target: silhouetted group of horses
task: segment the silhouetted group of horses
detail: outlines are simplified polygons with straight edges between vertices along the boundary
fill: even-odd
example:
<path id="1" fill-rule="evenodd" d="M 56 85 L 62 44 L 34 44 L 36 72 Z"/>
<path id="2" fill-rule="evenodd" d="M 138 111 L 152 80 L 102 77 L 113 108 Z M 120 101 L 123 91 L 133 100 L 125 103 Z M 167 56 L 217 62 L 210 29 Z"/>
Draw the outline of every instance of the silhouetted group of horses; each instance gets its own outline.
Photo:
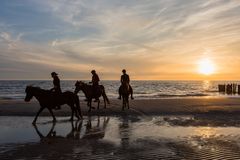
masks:
<path id="1" fill-rule="evenodd" d="M 70 119 L 72 122 L 74 115 L 79 119 L 82 118 L 82 114 L 80 106 L 79 98 L 77 94 L 81 89 L 85 95 L 89 109 L 88 112 L 91 112 L 92 106 L 92 99 L 97 99 L 98 105 L 98 110 L 99 108 L 100 102 L 99 97 L 103 96 L 104 104 L 104 108 L 106 108 L 106 101 L 108 104 L 110 103 L 108 98 L 105 92 L 105 89 L 103 85 L 99 85 L 97 90 L 94 94 L 93 86 L 88 84 L 81 81 L 77 81 L 75 84 L 75 88 L 74 92 L 68 91 L 63 92 L 60 94 L 53 92 L 53 91 L 41 89 L 40 87 L 27 86 L 25 90 L 26 94 L 25 101 L 28 102 L 34 97 L 37 99 L 40 105 L 40 108 L 35 117 L 32 123 L 35 124 L 40 113 L 46 108 L 48 109 L 53 118 L 53 121 L 57 121 L 54 115 L 52 110 L 57 106 L 63 105 L 66 104 L 70 107 L 71 111 L 71 117 Z M 120 91 L 121 96 L 123 101 L 122 102 L 122 109 L 123 111 L 126 106 L 129 110 L 129 94 L 130 96 L 129 84 L 122 84 Z"/>

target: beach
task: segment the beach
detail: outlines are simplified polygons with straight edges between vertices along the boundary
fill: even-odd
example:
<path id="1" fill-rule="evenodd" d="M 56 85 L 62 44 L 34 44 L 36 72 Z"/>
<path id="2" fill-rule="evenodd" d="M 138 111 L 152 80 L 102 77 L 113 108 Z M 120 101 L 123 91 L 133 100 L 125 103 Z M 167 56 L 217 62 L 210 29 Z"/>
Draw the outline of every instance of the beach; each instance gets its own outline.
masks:
<path id="1" fill-rule="evenodd" d="M 52 118 L 47 109 L 42 112 L 35 127 L 31 123 L 34 117 L 39 108 L 39 104 L 35 100 L 28 103 L 17 100 L 2 100 L 0 103 L 0 125 L 2 129 L 0 134 L 2 138 L 0 138 L 0 159 L 53 159 L 57 157 L 61 159 L 144 159 L 239 159 L 240 123 L 239 112 L 240 114 L 240 99 L 236 98 L 227 98 L 200 97 L 196 98 L 179 98 L 157 99 L 140 99 L 130 100 L 130 109 L 121 110 L 121 101 L 116 99 L 110 99 L 110 103 L 105 110 L 102 102 L 99 110 L 95 109 L 89 114 L 86 102 L 80 100 L 80 105 L 83 112 L 83 119 L 79 121 L 75 119 L 73 122 L 69 122 L 70 114 L 70 108 L 62 105 L 62 109 L 58 111 L 53 111 L 57 119 L 56 123 L 52 123 Z M 92 103 L 94 107 L 98 104 Z"/>
<path id="2" fill-rule="evenodd" d="M 100 102 L 100 110 L 96 109 L 92 110 L 91 115 L 115 115 L 117 116 L 126 113 L 137 115 L 141 115 L 145 116 L 150 115 L 176 114 L 222 114 L 220 113 L 227 114 L 239 114 L 240 110 L 240 98 L 227 98 L 201 97 L 199 98 L 178 98 L 156 99 L 142 99 L 130 100 L 130 110 L 126 109 L 123 113 L 122 110 L 122 101 L 115 99 L 111 99 L 109 104 L 106 109 L 103 106 L 103 101 Z M 0 100 L 0 116 L 34 116 L 38 110 L 40 106 L 37 101 L 25 102 L 22 100 Z M 55 110 L 53 114 L 60 116 L 65 116 L 70 115 L 70 110 L 68 106 L 64 105 L 61 110 Z M 84 116 L 88 115 L 88 108 L 86 102 L 80 99 L 80 106 L 82 111 Z M 50 116 L 48 110 L 44 110 L 41 114 L 41 116 Z M 93 102 L 93 107 L 97 107 L 97 104 Z"/>

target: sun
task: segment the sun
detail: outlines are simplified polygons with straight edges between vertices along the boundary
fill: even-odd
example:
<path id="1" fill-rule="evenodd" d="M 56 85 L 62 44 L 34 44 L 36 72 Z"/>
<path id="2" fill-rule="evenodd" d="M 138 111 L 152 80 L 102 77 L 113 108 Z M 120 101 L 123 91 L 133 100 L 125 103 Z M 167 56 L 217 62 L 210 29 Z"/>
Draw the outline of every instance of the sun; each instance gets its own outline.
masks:
<path id="1" fill-rule="evenodd" d="M 213 74 L 215 71 L 215 66 L 213 62 L 209 59 L 205 58 L 207 59 L 203 59 L 199 61 L 198 66 L 198 71 L 200 74 L 209 75 Z"/>

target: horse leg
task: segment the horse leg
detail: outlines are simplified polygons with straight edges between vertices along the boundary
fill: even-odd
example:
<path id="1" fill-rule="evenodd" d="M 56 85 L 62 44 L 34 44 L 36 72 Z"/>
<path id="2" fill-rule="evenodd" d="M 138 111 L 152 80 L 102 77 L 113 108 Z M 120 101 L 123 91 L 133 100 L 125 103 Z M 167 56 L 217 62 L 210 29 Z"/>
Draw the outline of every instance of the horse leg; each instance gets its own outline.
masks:
<path id="1" fill-rule="evenodd" d="M 109 105 L 110 104 L 109 100 L 105 92 L 105 89 L 103 87 L 102 95 L 105 102 L 106 104 L 106 101 Z"/>
<path id="2" fill-rule="evenodd" d="M 91 112 L 91 107 L 92 109 L 91 101 L 93 100 L 89 100 L 88 102 L 89 104 L 89 108 L 88 112 Z"/>
<path id="3" fill-rule="evenodd" d="M 41 107 L 37 113 L 37 114 L 34 119 L 32 123 L 32 124 L 36 124 L 37 119 L 39 115 L 43 110 L 45 107 Z"/>
<path id="4" fill-rule="evenodd" d="M 125 100 L 124 96 L 122 96 L 122 100 L 123 98 L 122 103 L 122 112 L 124 110 Z"/>
<path id="5" fill-rule="evenodd" d="M 78 113 L 78 108 L 77 104 L 75 108 L 74 102 L 73 104 L 69 104 L 70 108 L 71 108 L 72 114 L 76 113 L 75 114 L 75 116 L 79 121 L 80 118 L 78 114 L 79 112 Z M 70 120 L 70 121 L 73 120 L 73 116 L 72 117 Z M 79 107 L 80 107 L 80 106 L 79 105 Z"/>
<path id="6" fill-rule="evenodd" d="M 98 100 L 98 110 L 100 105 L 100 100 Z"/>
<path id="7" fill-rule="evenodd" d="M 51 108 L 48 108 L 49 111 L 53 118 L 53 122 L 56 122 L 56 119 L 53 113 Z"/>
<path id="8" fill-rule="evenodd" d="M 75 115 L 75 116 L 79 121 L 80 118 L 79 113 L 77 108 L 74 109 Z"/>
<path id="9" fill-rule="evenodd" d="M 104 108 L 106 108 L 106 100 L 103 96 L 104 102 Z"/>
<path id="10" fill-rule="evenodd" d="M 129 96 L 127 99 L 127 106 L 129 110 Z"/>
<path id="11" fill-rule="evenodd" d="M 78 112 L 79 115 L 77 116 L 80 116 L 82 119 L 82 115 L 80 105 L 79 99 L 77 95 L 75 97 L 76 113 Z M 79 119 L 79 118 L 78 117 L 78 119 Z"/>
<path id="12" fill-rule="evenodd" d="M 76 112 L 73 104 L 67 104 L 70 106 L 71 110 L 71 119 L 70 117 L 69 121 L 73 121 L 74 111 L 76 115 L 78 113 Z M 76 117 L 78 118 L 77 115 Z"/>
<path id="13" fill-rule="evenodd" d="M 82 115 L 80 106 L 77 106 L 77 110 L 79 115 L 81 119 L 83 118 Z"/>

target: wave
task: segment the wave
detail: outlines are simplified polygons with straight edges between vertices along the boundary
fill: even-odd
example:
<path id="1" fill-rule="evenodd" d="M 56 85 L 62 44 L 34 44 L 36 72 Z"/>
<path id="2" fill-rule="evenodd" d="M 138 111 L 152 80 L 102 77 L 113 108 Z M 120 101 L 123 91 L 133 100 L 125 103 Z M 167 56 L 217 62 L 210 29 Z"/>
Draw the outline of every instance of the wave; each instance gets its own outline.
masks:
<path id="1" fill-rule="evenodd" d="M 164 97 L 198 97 L 211 96 L 209 94 L 197 93 L 193 93 L 191 94 L 184 94 L 180 95 L 176 94 L 157 94 L 157 97 L 161 97 L 159 98 Z"/>
<path id="2" fill-rule="evenodd" d="M 12 100 L 17 98 L 9 97 L 0 97 L 0 100 Z"/>
<path id="3" fill-rule="evenodd" d="M 218 93 L 218 84 L 222 82 L 209 82 L 207 86 L 201 81 L 131 81 L 132 89 L 133 87 L 134 97 L 139 98 L 147 98 L 151 99 L 152 98 L 159 98 L 190 97 L 219 96 L 229 96 L 227 95 L 223 95 Z M 25 87 L 30 84 L 41 87 L 41 88 L 46 89 L 52 88 L 52 81 L 41 81 L 43 80 L 35 81 L 26 81 L 0 81 L 0 99 L 23 99 L 25 96 Z M 100 81 L 105 87 L 106 93 L 109 98 L 114 98 L 118 97 L 119 81 Z M 63 91 L 69 90 L 73 91 L 74 89 L 75 80 L 72 81 L 62 80 L 61 85 Z M 84 96 L 82 92 L 78 93 L 81 100 Z"/>

